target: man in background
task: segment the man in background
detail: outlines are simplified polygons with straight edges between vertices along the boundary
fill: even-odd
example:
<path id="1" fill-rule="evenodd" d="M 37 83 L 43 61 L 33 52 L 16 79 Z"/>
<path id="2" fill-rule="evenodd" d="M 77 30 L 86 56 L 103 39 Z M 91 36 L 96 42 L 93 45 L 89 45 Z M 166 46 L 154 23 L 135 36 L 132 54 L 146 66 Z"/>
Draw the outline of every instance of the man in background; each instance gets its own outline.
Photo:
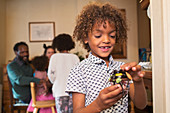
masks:
<path id="1" fill-rule="evenodd" d="M 14 98 L 19 99 L 19 101 L 23 102 L 24 103 L 29 103 L 31 99 L 30 82 L 34 82 L 38 84 L 42 84 L 43 82 L 44 86 L 46 84 L 45 80 L 41 80 L 33 77 L 33 70 L 31 66 L 30 67 L 29 54 L 29 50 L 28 45 L 24 42 L 19 42 L 15 44 L 13 48 L 14 51 L 16 56 L 12 62 L 7 65 L 7 70 L 8 74 L 12 87 L 13 94 Z"/>

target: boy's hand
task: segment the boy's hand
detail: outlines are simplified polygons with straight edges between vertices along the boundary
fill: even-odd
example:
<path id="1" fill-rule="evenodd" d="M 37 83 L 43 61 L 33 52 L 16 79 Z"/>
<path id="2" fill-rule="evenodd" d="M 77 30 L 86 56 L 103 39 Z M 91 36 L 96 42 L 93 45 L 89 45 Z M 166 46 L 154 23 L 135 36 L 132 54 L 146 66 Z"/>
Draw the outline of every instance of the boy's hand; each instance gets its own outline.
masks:
<path id="1" fill-rule="evenodd" d="M 101 111 L 110 107 L 114 105 L 119 99 L 123 97 L 121 85 L 120 87 L 120 84 L 117 84 L 106 88 L 102 90 L 101 91 L 99 94 L 99 95 L 95 101 L 93 102 L 95 103 L 98 110 Z"/>
<path id="2" fill-rule="evenodd" d="M 140 82 L 144 76 L 145 74 L 145 72 L 143 71 L 141 71 L 141 67 L 139 64 L 138 66 L 136 62 L 130 62 L 132 63 L 127 63 L 121 66 L 121 69 L 128 72 L 132 77 L 134 82 Z"/>

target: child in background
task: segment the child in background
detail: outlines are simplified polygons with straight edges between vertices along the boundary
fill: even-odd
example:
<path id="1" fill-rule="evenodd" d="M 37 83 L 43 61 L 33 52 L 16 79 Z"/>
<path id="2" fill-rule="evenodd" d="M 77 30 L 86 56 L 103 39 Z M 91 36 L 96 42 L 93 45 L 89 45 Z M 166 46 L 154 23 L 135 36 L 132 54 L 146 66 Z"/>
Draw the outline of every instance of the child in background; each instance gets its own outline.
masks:
<path id="1" fill-rule="evenodd" d="M 58 113 L 72 113 L 72 100 L 66 92 L 65 94 L 66 85 L 69 73 L 75 64 L 79 62 L 79 59 L 77 55 L 70 53 L 70 49 L 71 51 L 75 46 L 75 45 L 74 41 L 73 41 L 71 36 L 68 34 L 62 33 L 64 34 L 60 34 L 53 39 L 52 46 L 58 50 L 60 52 L 52 55 L 49 63 L 48 74 L 49 79 L 53 85 L 52 88 L 53 95 L 55 98 L 56 108 Z"/>
<path id="2" fill-rule="evenodd" d="M 123 14 L 116 8 L 109 3 L 103 4 L 91 3 L 84 7 L 77 19 L 76 24 L 74 31 L 73 38 L 75 38 L 83 43 L 85 48 L 90 51 L 88 58 L 82 61 L 76 66 L 72 69 L 69 75 L 68 81 L 67 83 L 66 92 L 72 94 L 73 102 L 73 112 L 76 113 L 100 113 L 98 112 L 105 113 L 128 113 L 128 95 L 132 100 L 137 108 L 142 109 L 146 106 L 147 102 L 146 93 L 143 81 L 144 72 L 141 71 L 141 67 L 134 62 L 130 63 L 126 63 L 126 64 L 122 62 L 114 61 L 111 53 L 117 40 L 117 42 L 121 43 L 120 40 L 127 40 L 127 28 L 125 20 Z M 112 85 L 108 82 L 110 77 L 114 70 L 121 70 L 129 72 L 133 78 L 133 82 L 130 86 L 129 94 L 125 93 L 125 94 L 122 93 L 122 89 L 120 84 Z"/>
<path id="3" fill-rule="evenodd" d="M 35 75 L 34 77 L 41 79 L 43 79 L 47 81 L 47 87 L 51 85 L 50 84 L 48 80 L 47 73 L 45 69 L 47 68 L 49 61 L 48 62 L 48 57 L 44 56 L 38 56 L 34 57 L 32 61 L 32 65 L 34 66 L 35 70 Z M 36 100 L 40 101 L 49 100 L 54 100 L 54 98 L 51 93 L 48 92 L 47 88 L 42 85 L 38 85 L 37 83 L 36 90 Z M 51 108 L 41 108 L 39 111 L 39 113 L 52 113 Z M 32 99 L 27 109 L 28 112 L 33 112 L 34 107 L 33 109 L 32 105 Z"/>

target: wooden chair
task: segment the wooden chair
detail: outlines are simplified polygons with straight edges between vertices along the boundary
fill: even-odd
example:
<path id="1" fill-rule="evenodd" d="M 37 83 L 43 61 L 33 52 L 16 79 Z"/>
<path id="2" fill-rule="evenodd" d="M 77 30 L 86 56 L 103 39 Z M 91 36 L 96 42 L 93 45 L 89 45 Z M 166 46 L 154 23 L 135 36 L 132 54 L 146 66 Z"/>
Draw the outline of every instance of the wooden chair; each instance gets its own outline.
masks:
<path id="1" fill-rule="evenodd" d="M 146 70 L 145 71 L 145 75 L 143 79 L 144 81 L 145 86 L 147 93 L 148 101 L 147 105 L 148 109 L 148 112 L 151 113 L 153 112 L 153 102 L 152 98 L 153 100 L 152 93 L 152 71 Z"/>
<path id="2" fill-rule="evenodd" d="M 35 83 L 33 82 L 30 83 L 31 89 L 32 103 L 32 107 L 33 105 L 34 109 L 33 113 L 37 113 L 39 108 L 44 108 L 51 107 L 52 113 L 55 113 L 55 108 L 54 110 L 55 106 L 55 100 L 50 100 L 40 101 L 36 101 L 35 85 Z"/>
<path id="3" fill-rule="evenodd" d="M 9 107 L 11 108 L 10 111 L 12 113 L 14 113 L 15 110 L 19 111 L 17 112 L 20 113 L 21 110 L 24 110 L 26 112 L 28 105 L 29 104 L 21 103 L 17 100 L 19 99 L 14 99 L 13 97 L 12 86 L 9 78 L 7 74 L 7 78 L 9 87 L 9 92 L 10 96 L 9 94 L 10 98 L 10 103 Z"/>

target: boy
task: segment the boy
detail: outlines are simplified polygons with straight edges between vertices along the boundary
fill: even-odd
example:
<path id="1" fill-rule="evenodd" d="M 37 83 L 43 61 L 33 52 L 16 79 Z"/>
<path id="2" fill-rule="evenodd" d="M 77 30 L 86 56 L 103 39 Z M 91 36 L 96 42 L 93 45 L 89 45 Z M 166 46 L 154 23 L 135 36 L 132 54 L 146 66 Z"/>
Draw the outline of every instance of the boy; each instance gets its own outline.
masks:
<path id="1" fill-rule="evenodd" d="M 121 69 L 130 73 L 133 78 L 133 84 L 130 85 L 130 92 L 129 90 L 130 97 L 133 101 L 137 108 L 142 109 L 146 106 L 146 93 L 142 77 L 143 77 L 145 72 L 141 71 L 141 67 L 134 62 L 125 64 L 121 62 L 114 61 L 111 55 L 113 49 L 116 42 L 117 41 L 121 43 L 120 40 L 126 40 L 126 33 L 127 29 L 125 21 L 123 16 L 121 12 L 110 4 L 90 4 L 85 6 L 82 11 L 78 17 L 76 26 L 74 32 L 73 36 L 83 43 L 85 48 L 91 51 L 87 59 L 84 60 L 72 69 L 69 76 L 67 84 L 66 92 L 72 93 L 73 99 L 73 113 L 100 113 L 98 112 L 106 113 L 123 113 L 128 112 L 128 93 L 122 94 L 122 87 L 118 84 L 112 85 L 108 82 L 110 76 L 114 70 L 119 70 Z"/>

